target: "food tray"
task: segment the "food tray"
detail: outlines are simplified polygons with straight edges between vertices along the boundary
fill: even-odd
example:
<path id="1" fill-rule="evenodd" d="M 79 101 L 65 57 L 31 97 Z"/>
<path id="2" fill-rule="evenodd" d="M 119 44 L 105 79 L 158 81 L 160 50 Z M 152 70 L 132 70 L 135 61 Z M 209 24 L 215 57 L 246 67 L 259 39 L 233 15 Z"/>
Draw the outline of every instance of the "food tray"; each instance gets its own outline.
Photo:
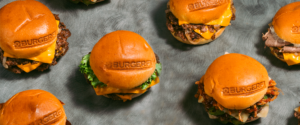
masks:
<path id="1" fill-rule="evenodd" d="M 281 89 L 284 94 L 279 95 L 277 99 L 270 104 L 270 110 L 268 116 L 248 124 L 251 125 L 257 124 L 266 125 L 297 125 L 297 120 L 293 115 L 294 111 L 293 109 L 300 105 L 300 66 L 289 66 L 272 55 L 269 50 L 264 48 L 264 43 L 261 38 L 263 33 L 267 31 L 268 25 L 277 11 L 283 6 L 297 0 L 234 0 L 236 11 L 236 18 L 220 37 L 214 41 L 208 44 L 197 46 L 186 45 L 176 40 L 167 29 L 165 13 L 166 7 L 168 0 L 107 0 L 104 2 L 93 5 L 75 4 L 67 0 L 38 0 L 48 6 L 52 12 L 59 15 L 61 19 L 71 31 L 72 35 L 68 40 L 69 44 L 69 50 L 64 57 L 61 58 L 57 65 L 53 66 L 48 70 L 42 73 L 38 72 L 34 72 L 20 75 L 11 73 L 0 66 L 0 102 L 5 102 L 12 96 L 21 91 L 31 89 L 40 89 L 48 91 L 52 93 L 65 103 L 64 107 L 69 121 L 74 125 L 198 125 L 216 125 L 221 124 L 214 120 L 210 120 L 204 109 L 203 105 L 198 103 L 194 95 L 198 89 L 194 82 L 199 80 L 213 60 L 227 52 L 232 53 L 240 53 L 248 55 L 254 58 L 263 64 L 269 72 L 269 76 L 277 82 L 277 87 Z M 145 38 L 159 56 L 162 63 L 163 69 L 160 78 L 160 83 L 151 88 L 149 91 L 141 96 L 130 101 L 116 101 L 96 95 L 92 87 L 86 82 L 84 77 L 79 71 L 79 65 L 82 57 L 91 51 L 94 45 L 100 38 L 106 34 L 118 30 L 128 30 L 136 32 Z M 13 0 L 0 0 L 0 7 L 2 7 Z"/>

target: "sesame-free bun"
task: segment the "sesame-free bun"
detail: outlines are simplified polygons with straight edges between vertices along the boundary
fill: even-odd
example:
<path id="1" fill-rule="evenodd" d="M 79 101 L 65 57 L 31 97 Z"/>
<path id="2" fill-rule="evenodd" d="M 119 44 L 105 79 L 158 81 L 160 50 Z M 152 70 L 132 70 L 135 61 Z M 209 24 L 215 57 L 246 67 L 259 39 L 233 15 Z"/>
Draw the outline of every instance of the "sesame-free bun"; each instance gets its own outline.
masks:
<path id="1" fill-rule="evenodd" d="M 280 9 L 278 11 L 274 17 L 272 23 L 272 24 L 274 27 L 276 34 L 282 39 L 291 43 L 296 44 L 300 44 L 300 20 L 299 22 L 300 16 L 300 2 L 295 2 L 288 4 L 283 7 Z"/>
<path id="2" fill-rule="evenodd" d="M 210 39 L 205 39 L 201 37 L 199 39 L 191 40 L 187 40 L 189 39 L 185 40 L 181 39 L 180 37 L 175 35 L 175 32 L 171 32 L 174 37 L 181 42 L 188 44 L 195 45 L 199 45 L 208 43 L 214 40 Z M 215 39 L 216 39 L 222 34 L 226 27 L 222 28 L 220 28 L 215 34 Z"/>
<path id="3" fill-rule="evenodd" d="M 254 59 L 248 56 L 242 54 L 232 53 L 233 54 L 228 54 L 221 56 L 214 61 L 209 67 L 206 72 L 204 76 L 204 89 L 206 94 L 212 97 L 219 103 L 226 108 L 231 109 L 243 109 L 247 108 L 256 103 L 263 98 L 266 93 L 268 87 L 269 81 L 268 73 L 264 66 Z"/>
<path id="4" fill-rule="evenodd" d="M 115 31 L 105 35 L 95 45 L 91 52 L 90 59 L 90 65 L 93 71 L 99 80 L 109 86 L 122 89 L 130 89 L 138 86 L 145 82 L 153 73 L 155 69 L 156 60 L 155 55 L 151 47 L 143 37 L 134 32 L 128 31 L 118 30 L 120 31 Z"/>
<path id="5" fill-rule="evenodd" d="M 55 18 L 51 12 L 46 6 L 39 2 L 34 0 L 19 0 L 10 3 L 6 5 L 0 9 L 0 47 L 6 52 L 18 58 L 28 58 L 36 56 L 45 51 L 56 41 L 57 35 L 58 30 Z"/>
<path id="6" fill-rule="evenodd" d="M 28 90 L 18 93 L 12 97 L 3 105 L 2 109 L 0 109 L 0 125 L 27 125 L 32 124 L 36 125 L 41 124 L 62 125 L 66 125 L 66 119 L 67 119 L 63 106 L 59 100 L 52 94 L 46 91 L 40 90 Z"/>
<path id="7" fill-rule="evenodd" d="M 169 3 L 171 12 L 180 20 L 190 22 L 188 23 L 200 24 L 204 24 L 209 22 L 213 20 L 219 19 L 227 9 L 228 5 L 232 2 L 229 0 L 170 0 Z M 201 3 L 201 2 L 206 4 L 200 5 L 198 4 Z"/>

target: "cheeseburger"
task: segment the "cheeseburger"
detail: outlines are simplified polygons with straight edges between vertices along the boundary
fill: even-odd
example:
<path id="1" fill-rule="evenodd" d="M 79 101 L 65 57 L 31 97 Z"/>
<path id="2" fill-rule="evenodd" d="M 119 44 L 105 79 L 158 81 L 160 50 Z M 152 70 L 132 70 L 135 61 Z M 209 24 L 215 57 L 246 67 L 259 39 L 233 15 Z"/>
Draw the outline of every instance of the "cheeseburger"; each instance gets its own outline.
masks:
<path id="1" fill-rule="evenodd" d="M 56 65 L 59 58 L 63 56 L 67 52 L 68 48 L 68 44 L 67 39 L 71 34 L 64 24 L 60 19 L 58 15 L 52 13 L 46 6 L 39 2 L 34 0 L 19 0 L 10 3 L 6 5 L 0 9 L 0 57 L 2 65 L 7 69 L 15 73 L 30 72 L 33 70 L 42 71 L 46 70 L 52 65 Z"/>
<path id="2" fill-rule="evenodd" d="M 63 106 L 64 104 L 59 100 L 52 94 L 46 91 L 40 90 L 29 90 L 18 93 L 12 97 L 5 103 L 0 104 L 0 125 L 70 125 L 70 123 L 67 119 Z"/>
<path id="3" fill-rule="evenodd" d="M 295 110 L 294 115 L 298 120 L 298 125 L 300 125 L 300 107 L 298 107 L 293 110 Z"/>
<path id="4" fill-rule="evenodd" d="M 77 4 L 77 3 L 81 2 L 87 5 L 92 4 L 93 4 L 104 1 L 105 0 L 70 0 L 73 2 Z"/>
<path id="5" fill-rule="evenodd" d="M 282 61 L 286 62 L 289 66 L 299 64 L 300 62 L 299 53 L 300 55 L 300 20 L 299 22 L 300 14 L 299 16 L 300 10 L 300 2 L 295 2 L 289 4 L 285 6 L 280 9 L 279 10 L 274 17 L 272 23 L 269 24 L 269 27 L 267 33 L 263 34 L 262 38 L 265 40 L 265 46 L 269 47 L 271 51 L 272 54 Z"/>
<path id="6" fill-rule="evenodd" d="M 207 43 L 215 39 L 220 36 L 228 25 L 230 25 L 230 21 L 235 19 L 235 9 L 232 0 L 170 0 L 168 4 L 166 12 L 167 22 L 167 26 L 170 31 L 175 38 L 183 43 L 195 45 Z"/>
<path id="7" fill-rule="evenodd" d="M 269 109 L 269 102 L 275 100 L 279 94 L 279 90 L 276 86 L 276 82 L 269 78 L 267 71 L 264 66 L 254 59 L 248 56 L 240 54 L 233 53 L 224 55 L 216 59 L 208 68 L 204 76 L 198 81 L 196 83 L 198 86 L 198 90 L 195 96 L 198 98 L 198 102 L 203 104 L 208 114 L 211 119 L 217 119 L 223 123 L 227 123 L 230 122 L 234 124 L 242 124 L 253 121 L 261 117 L 266 117 Z"/>
<path id="8" fill-rule="evenodd" d="M 124 31 L 120 30 L 108 34 L 101 38 L 95 45 L 90 54 L 83 57 L 80 66 L 80 70 L 84 75 L 87 80 L 93 87 L 97 95 L 102 95 L 106 97 L 111 98 L 115 100 L 121 100 L 126 101 L 138 96 L 144 93 L 151 87 L 159 82 L 159 77 L 161 70 L 161 63 L 160 63 L 157 55 L 153 51 L 151 47 L 143 37 L 133 32 L 129 31 Z"/>

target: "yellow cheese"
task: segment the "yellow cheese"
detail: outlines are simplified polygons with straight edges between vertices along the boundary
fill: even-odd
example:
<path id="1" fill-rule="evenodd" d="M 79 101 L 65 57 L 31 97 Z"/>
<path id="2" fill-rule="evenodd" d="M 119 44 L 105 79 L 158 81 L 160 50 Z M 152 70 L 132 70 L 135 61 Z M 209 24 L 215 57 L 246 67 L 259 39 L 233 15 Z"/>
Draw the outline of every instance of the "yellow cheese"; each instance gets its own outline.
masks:
<path id="1" fill-rule="evenodd" d="M 180 20 L 178 20 L 178 24 L 180 25 L 185 24 L 189 24 L 189 22 Z"/>
<path id="2" fill-rule="evenodd" d="M 150 85 L 149 85 L 147 89 L 142 90 L 141 89 L 141 88 L 125 89 L 121 89 L 108 86 L 104 87 L 100 87 L 98 86 L 95 88 L 94 89 L 97 95 L 103 95 L 117 93 L 131 93 L 138 94 L 146 92 L 148 88 L 149 88 L 158 83 L 159 82 L 159 78 L 157 77 L 156 79 L 152 81 Z M 125 96 L 124 99 L 126 98 Z"/>
<path id="3" fill-rule="evenodd" d="M 215 29 L 213 33 L 212 33 L 209 31 L 207 25 L 206 27 L 207 31 L 203 33 L 198 29 L 194 30 L 195 32 L 199 34 L 205 39 L 211 39 L 211 38 L 214 34 L 216 32 Z"/>
<path id="4" fill-rule="evenodd" d="M 131 100 L 132 99 L 132 95 L 121 95 L 117 94 L 117 96 L 121 98 L 123 101 L 124 102 L 128 100 Z"/>
<path id="5" fill-rule="evenodd" d="M 292 65 L 299 64 L 300 62 L 300 55 L 298 56 L 293 53 L 283 53 L 284 59 L 289 66 Z"/>
<path id="6" fill-rule="evenodd" d="M 18 65 L 17 65 L 19 68 L 26 72 L 29 72 L 35 69 L 43 63 L 46 63 L 51 64 L 55 56 L 55 53 L 56 43 L 55 41 L 45 52 L 43 52 L 37 56 L 29 58 L 25 58 L 27 59 L 40 62 L 41 63 L 35 64 Z M 3 57 L 17 58 L 5 52 L 4 53 Z M 58 27 L 57 27 L 59 30 L 59 22 L 57 19 L 56 22 Z M 55 38 L 55 40 L 56 42 L 57 38 Z"/>
<path id="7" fill-rule="evenodd" d="M 215 25 L 228 26 L 230 23 L 232 15 L 231 7 L 231 3 L 230 2 L 226 11 L 224 13 L 220 18 L 209 22 L 204 25 Z M 179 25 L 185 24 L 189 24 L 189 22 L 182 20 L 180 20 L 178 21 Z"/>
<path id="8" fill-rule="evenodd" d="M 230 23 L 232 15 L 231 7 L 231 3 L 229 4 L 227 9 L 224 13 L 219 19 L 211 21 L 205 24 L 206 25 L 215 25 L 228 26 Z"/>
<path id="9" fill-rule="evenodd" d="M 39 55 L 34 57 L 28 58 L 26 59 L 37 61 L 44 63 L 48 63 L 51 64 L 55 55 L 55 51 L 56 43 L 55 41 L 47 50 Z M 16 58 L 14 56 L 9 54 L 5 52 L 4 53 L 4 57 Z"/>
<path id="10" fill-rule="evenodd" d="M 40 62 L 36 64 L 27 63 L 29 64 L 21 65 L 17 65 L 19 68 L 28 73 L 29 72 L 35 69 L 43 63 Z"/>

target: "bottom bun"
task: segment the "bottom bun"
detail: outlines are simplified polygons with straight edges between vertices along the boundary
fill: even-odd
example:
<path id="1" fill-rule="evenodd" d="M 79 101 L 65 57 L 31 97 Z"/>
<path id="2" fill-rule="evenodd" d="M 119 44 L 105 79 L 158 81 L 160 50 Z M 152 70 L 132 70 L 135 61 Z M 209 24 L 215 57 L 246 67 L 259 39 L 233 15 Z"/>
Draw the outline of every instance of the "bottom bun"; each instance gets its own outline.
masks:
<path id="1" fill-rule="evenodd" d="M 257 118 L 253 118 L 253 119 L 246 122 L 244 123 L 248 123 L 256 120 L 260 118 L 261 117 L 255 117 Z"/>
<path id="2" fill-rule="evenodd" d="M 219 118 L 215 116 L 211 115 L 207 112 L 210 119 L 215 119 L 219 121 L 220 122 L 221 122 Z M 242 124 L 245 124 L 256 120 L 260 118 L 261 117 L 255 117 L 257 118 L 253 118 L 252 120 L 247 121 L 244 123 Z"/>
<path id="3" fill-rule="evenodd" d="M 105 95 L 102 96 L 115 100 L 123 100 L 124 102 L 127 100 L 124 100 L 121 98 L 116 94 L 109 94 Z M 132 100 L 134 98 L 135 98 L 145 93 L 133 94 L 134 93 L 123 94 L 123 93 L 119 95 L 130 95 Z"/>
<path id="4" fill-rule="evenodd" d="M 187 44 L 196 45 L 205 44 L 210 42 L 214 40 L 211 39 L 206 39 L 202 38 L 194 40 L 195 41 L 184 40 L 179 37 L 175 35 L 175 32 L 171 32 L 174 37 L 178 40 L 182 42 Z M 220 28 L 215 34 L 215 39 L 217 39 L 224 31 L 226 27 L 222 28 Z"/>

